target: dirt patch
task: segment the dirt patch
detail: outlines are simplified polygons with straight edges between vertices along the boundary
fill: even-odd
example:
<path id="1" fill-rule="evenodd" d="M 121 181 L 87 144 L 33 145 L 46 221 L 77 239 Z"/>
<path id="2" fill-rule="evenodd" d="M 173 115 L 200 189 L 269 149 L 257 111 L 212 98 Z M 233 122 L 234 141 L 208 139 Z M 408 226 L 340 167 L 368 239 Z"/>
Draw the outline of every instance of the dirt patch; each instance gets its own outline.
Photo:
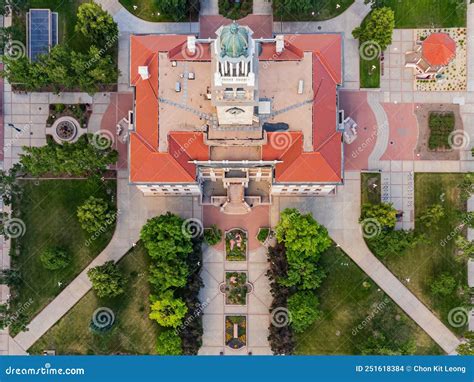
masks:
<path id="1" fill-rule="evenodd" d="M 426 160 L 459 160 L 460 158 L 459 150 L 443 150 L 433 151 L 428 149 L 428 143 L 430 135 L 429 120 L 430 112 L 453 112 L 455 117 L 455 126 L 454 130 L 463 130 L 463 126 L 459 108 L 459 105 L 447 104 L 415 104 L 415 114 L 418 122 L 419 130 L 418 144 L 415 151 L 417 159 Z"/>

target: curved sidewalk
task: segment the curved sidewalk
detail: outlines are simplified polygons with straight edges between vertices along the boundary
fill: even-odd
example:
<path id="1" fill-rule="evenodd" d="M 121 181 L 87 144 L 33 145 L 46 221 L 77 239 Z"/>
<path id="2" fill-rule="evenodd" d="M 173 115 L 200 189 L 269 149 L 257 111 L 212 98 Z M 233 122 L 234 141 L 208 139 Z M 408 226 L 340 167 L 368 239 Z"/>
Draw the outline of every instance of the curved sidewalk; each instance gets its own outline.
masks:
<path id="1" fill-rule="evenodd" d="M 403 284 L 370 252 L 363 238 L 358 220 L 360 212 L 360 172 L 346 172 L 345 186 L 340 187 L 337 196 L 310 200 L 302 198 L 279 198 L 275 208 L 297 207 L 312 213 L 319 222 L 327 227 L 330 235 L 346 254 L 412 319 L 448 354 L 453 354 L 460 343 L 459 339 Z M 272 224 L 275 220 L 275 209 L 272 218 Z"/>
<path id="2" fill-rule="evenodd" d="M 137 187 L 128 183 L 128 171 L 119 171 L 117 182 L 117 201 L 118 211 L 116 228 L 112 239 L 108 245 L 70 284 L 33 319 L 27 327 L 28 331 L 22 332 L 12 339 L 10 337 L 10 344 L 9 354 L 24 354 L 41 336 L 67 313 L 92 287 L 86 272 L 91 268 L 105 263 L 110 260 L 117 262 L 128 252 L 139 239 L 139 234 L 142 226 L 150 218 L 168 211 L 175 212 L 186 218 L 195 217 L 201 219 L 201 209 L 196 206 L 191 197 L 181 198 L 177 201 L 164 197 L 145 197 Z"/>

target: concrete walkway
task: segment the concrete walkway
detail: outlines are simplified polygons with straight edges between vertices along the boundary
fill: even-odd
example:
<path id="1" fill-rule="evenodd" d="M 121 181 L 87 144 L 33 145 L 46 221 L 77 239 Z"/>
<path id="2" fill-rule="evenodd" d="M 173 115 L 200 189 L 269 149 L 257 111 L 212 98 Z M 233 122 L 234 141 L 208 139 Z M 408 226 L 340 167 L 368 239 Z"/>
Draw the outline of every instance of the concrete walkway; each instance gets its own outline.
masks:
<path id="1" fill-rule="evenodd" d="M 116 230 L 109 245 L 49 304 L 28 324 L 28 331 L 22 332 L 13 338 L 13 343 L 9 351 L 10 355 L 27 351 L 39 338 L 73 307 L 91 288 L 91 284 L 87 276 L 87 272 L 90 268 L 103 264 L 107 261 L 111 260 L 118 262 L 139 239 L 140 229 L 149 218 L 170 211 L 176 213 L 185 218 L 195 217 L 202 220 L 202 211 L 196 200 L 191 197 L 176 198 L 156 197 L 145 197 L 134 185 L 129 185 L 127 171 L 118 171 L 117 192 L 118 213 Z"/>
<path id="2" fill-rule="evenodd" d="M 201 0 L 200 3 L 200 14 L 203 15 L 219 15 L 219 13 L 218 0 Z"/>
<path id="3" fill-rule="evenodd" d="M 253 0 L 253 14 L 258 15 L 273 15 L 272 2 L 271 0 Z"/>
<path id="4" fill-rule="evenodd" d="M 369 156 L 368 161 L 369 168 L 377 167 L 377 165 L 387 148 L 389 143 L 389 132 L 390 134 L 388 118 L 386 113 L 380 102 L 379 93 L 371 91 L 367 93 L 367 102 L 373 112 L 376 119 L 377 125 L 377 138 L 373 149 Z"/>
<path id="5" fill-rule="evenodd" d="M 327 227 L 331 236 L 361 269 L 389 296 L 410 317 L 448 354 L 453 354 L 460 343 L 459 339 L 404 285 L 370 252 L 363 239 L 358 221 L 360 210 L 360 172 L 348 172 L 346 175 L 345 184 L 334 197 L 320 198 L 304 198 L 286 197 L 274 198 L 274 205 L 272 209 L 272 224 L 277 222 L 279 210 L 289 207 L 295 207 L 312 213 L 318 221 Z"/>
<path id="6" fill-rule="evenodd" d="M 371 9 L 370 5 L 364 3 L 364 0 L 357 0 L 344 12 L 340 15 L 327 21 L 315 22 L 281 22 L 275 21 L 273 29 L 275 33 L 343 33 L 344 37 L 344 87 L 348 89 L 359 89 L 359 45 L 358 41 L 352 38 L 352 32 L 355 27 L 359 26 L 361 22 L 370 11 Z"/>
<path id="7" fill-rule="evenodd" d="M 467 10 L 467 28 L 469 32 L 467 35 L 467 73 L 468 77 L 467 86 L 467 90 L 470 92 L 474 92 L 474 32 L 473 34 L 474 28 L 474 4 L 468 1 Z"/>

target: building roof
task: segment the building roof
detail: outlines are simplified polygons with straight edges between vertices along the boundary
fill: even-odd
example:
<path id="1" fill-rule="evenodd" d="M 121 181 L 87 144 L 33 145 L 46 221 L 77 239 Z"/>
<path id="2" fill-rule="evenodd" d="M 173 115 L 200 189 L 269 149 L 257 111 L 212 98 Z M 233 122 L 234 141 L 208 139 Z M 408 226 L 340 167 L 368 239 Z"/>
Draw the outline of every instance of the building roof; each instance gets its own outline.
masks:
<path id="1" fill-rule="evenodd" d="M 233 58 L 237 58 L 241 56 L 248 56 L 249 36 L 248 31 L 246 28 L 239 26 L 235 21 L 231 24 L 223 27 L 220 36 L 220 40 L 221 54 L 223 57 L 227 56 Z"/>
<path id="2" fill-rule="evenodd" d="M 433 33 L 424 40 L 422 44 L 422 53 L 425 60 L 432 66 L 445 66 L 455 57 L 456 53 L 456 43 L 448 34 L 444 33 Z"/>
<path id="3" fill-rule="evenodd" d="M 275 169 L 276 182 L 286 183 L 301 182 L 339 183 L 342 179 L 342 134 L 337 131 L 337 85 L 342 82 L 342 43 L 340 34 L 316 34 L 314 35 L 285 35 L 285 50 L 279 55 L 274 50 L 274 43 L 262 44 L 261 60 L 283 60 L 292 61 L 301 59 L 305 52 L 311 52 L 313 61 L 313 85 L 314 93 L 313 106 L 312 151 L 303 151 L 303 136 L 302 132 L 268 133 L 268 143 L 262 147 L 261 160 L 280 160 Z M 209 147 L 204 142 L 203 133 L 193 132 L 172 132 L 167 136 L 168 152 L 158 152 L 159 134 L 159 117 L 158 84 L 160 52 L 166 52 L 169 59 L 209 61 L 210 57 L 209 44 L 198 45 L 196 49 L 197 54 L 191 57 L 186 48 L 186 36 L 170 35 L 151 35 L 147 36 L 131 36 L 131 48 L 130 71 L 131 85 L 135 87 L 135 131 L 130 134 L 130 181 L 137 183 L 188 183 L 196 181 L 196 170 L 192 160 L 209 160 Z M 279 134 L 287 134 L 291 144 L 283 148 L 273 148 L 272 143 Z M 145 80 L 138 74 L 138 66 L 148 65 L 149 78 Z"/>

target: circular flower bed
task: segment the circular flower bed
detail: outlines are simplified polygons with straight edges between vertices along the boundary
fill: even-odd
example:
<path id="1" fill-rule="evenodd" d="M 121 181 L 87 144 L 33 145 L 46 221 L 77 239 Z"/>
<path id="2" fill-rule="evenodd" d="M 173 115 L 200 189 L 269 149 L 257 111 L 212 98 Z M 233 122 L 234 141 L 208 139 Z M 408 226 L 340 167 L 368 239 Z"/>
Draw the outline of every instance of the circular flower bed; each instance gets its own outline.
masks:
<path id="1" fill-rule="evenodd" d="M 77 130 L 75 126 L 72 122 L 68 120 L 64 120 L 59 123 L 56 127 L 56 132 L 57 136 L 62 140 L 67 141 L 73 140 L 77 133 Z"/>

